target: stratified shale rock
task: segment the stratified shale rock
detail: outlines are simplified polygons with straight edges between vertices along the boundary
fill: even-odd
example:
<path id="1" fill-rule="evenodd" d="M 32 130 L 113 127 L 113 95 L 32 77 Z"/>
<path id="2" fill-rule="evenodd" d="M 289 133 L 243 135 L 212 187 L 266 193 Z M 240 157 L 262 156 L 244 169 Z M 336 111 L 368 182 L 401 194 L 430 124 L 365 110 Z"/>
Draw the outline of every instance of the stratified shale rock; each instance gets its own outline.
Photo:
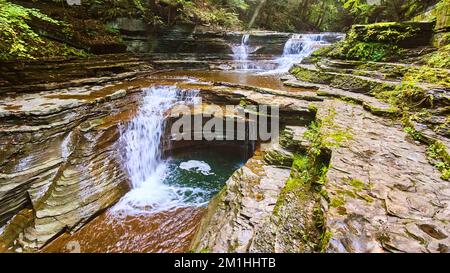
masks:
<path id="1" fill-rule="evenodd" d="M 0 107 L 0 164 L 2 172 L 0 174 L 0 224 L 3 225 L 18 213 L 5 228 L 1 238 L 2 243 L 8 247 L 30 250 L 38 249 L 62 231 L 75 231 L 95 215 L 115 203 L 129 188 L 128 178 L 120 163 L 120 124 L 130 118 L 137 107 L 140 93 L 134 92 L 141 89 L 123 88 L 119 85 L 106 86 L 71 88 L 64 90 L 47 91 L 43 94 L 26 94 L 14 97 L 4 97 Z"/>

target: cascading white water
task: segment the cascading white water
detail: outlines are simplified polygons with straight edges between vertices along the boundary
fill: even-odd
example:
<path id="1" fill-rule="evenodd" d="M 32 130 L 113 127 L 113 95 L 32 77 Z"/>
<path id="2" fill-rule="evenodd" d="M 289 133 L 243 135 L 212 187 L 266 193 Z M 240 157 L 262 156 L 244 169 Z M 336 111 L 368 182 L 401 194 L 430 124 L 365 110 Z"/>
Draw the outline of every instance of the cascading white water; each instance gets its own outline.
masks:
<path id="1" fill-rule="evenodd" d="M 331 44 L 324 39 L 325 36 L 331 35 L 327 33 L 323 33 L 321 34 L 293 34 L 290 39 L 286 43 L 283 52 L 282 58 L 277 59 L 278 67 L 274 72 L 279 73 L 283 73 L 287 72 L 295 63 L 299 63 L 305 58 L 311 55 L 315 50 Z"/>
<path id="2" fill-rule="evenodd" d="M 160 142 L 163 131 L 163 118 L 164 112 L 174 105 L 177 99 L 177 90 L 173 87 L 162 87 L 158 88 L 153 88 L 145 90 L 146 94 L 143 102 L 136 117 L 130 123 L 121 137 L 121 142 L 124 143 L 126 150 L 126 156 L 125 165 L 129 174 L 133 188 L 137 188 L 150 179 L 161 162 Z"/>
<path id="3" fill-rule="evenodd" d="M 248 34 L 244 34 L 241 40 L 241 44 L 232 46 L 233 56 L 234 61 L 238 62 L 237 67 L 237 69 L 242 70 L 246 70 L 249 68 L 248 63 L 248 59 L 250 52 L 251 49 L 249 45 L 250 35 Z"/>
<path id="4" fill-rule="evenodd" d="M 187 203 L 185 192 L 194 193 L 201 191 L 201 189 L 185 188 L 167 185 L 163 182 L 169 172 L 168 165 L 161 157 L 161 138 L 164 131 L 164 114 L 177 103 L 195 103 L 197 92 L 189 91 L 183 91 L 174 86 L 166 86 L 164 87 L 154 87 L 143 90 L 146 94 L 142 104 L 137 115 L 123 130 L 120 141 L 125 147 L 124 164 L 130 178 L 132 186 L 132 190 L 124 196 L 112 210 L 112 212 L 118 215 L 133 215 L 145 213 L 154 213 L 188 205 L 196 205 L 196 200 Z"/>

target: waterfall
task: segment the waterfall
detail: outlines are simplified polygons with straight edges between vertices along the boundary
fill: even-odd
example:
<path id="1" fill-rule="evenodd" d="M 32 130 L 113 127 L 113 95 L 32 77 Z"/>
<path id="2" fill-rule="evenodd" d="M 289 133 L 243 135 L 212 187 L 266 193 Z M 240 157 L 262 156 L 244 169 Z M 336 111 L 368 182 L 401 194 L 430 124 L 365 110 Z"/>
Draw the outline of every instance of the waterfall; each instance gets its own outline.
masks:
<path id="1" fill-rule="evenodd" d="M 136 117 L 128 125 L 126 129 L 121 136 L 121 141 L 124 145 L 126 150 L 125 159 L 125 165 L 130 177 L 133 188 L 137 188 L 151 179 L 157 169 L 161 164 L 161 155 L 160 142 L 163 131 L 164 119 L 162 115 L 173 106 L 177 98 L 177 90 L 173 87 L 160 87 L 158 88 L 151 88 L 144 91 L 146 93 L 142 104 Z"/>
<path id="2" fill-rule="evenodd" d="M 238 62 L 237 67 L 237 69 L 242 70 L 246 70 L 249 68 L 248 63 L 248 59 L 250 52 L 251 49 L 249 45 L 250 35 L 245 33 L 242 37 L 241 42 L 239 45 L 234 45 L 231 47 L 233 52 L 233 60 Z"/>
<path id="3" fill-rule="evenodd" d="M 161 152 L 161 141 L 164 131 L 164 114 L 177 103 L 194 103 L 196 98 L 197 92 L 181 90 L 174 86 L 148 88 L 144 90 L 145 95 L 141 106 L 135 118 L 126 126 L 122 130 L 120 141 L 125 148 L 123 159 L 125 167 L 131 180 L 132 190 L 123 197 L 116 206 L 112 209 L 112 213 L 116 213 L 119 215 L 130 215 L 146 213 L 152 213 L 186 205 L 184 201 L 186 198 L 184 193 L 196 191 L 198 189 L 182 188 L 166 185 L 164 181 L 169 172 L 167 163 L 162 159 Z"/>
<path id="4" fill-rule="evenodd" d="M 283 73 L 288 72 L 291 67 L 296 63 L 300 62 L 305 58 L 311 55 L 315 50 L 325 46 L 330 45 L 330 43 L 325 40 L 324 37 L 331 34 L 293 34 L 289 40 L 285 44 L 282 57 L 277 59 L 278 67 L 276 70 L 277 73 Z"/>

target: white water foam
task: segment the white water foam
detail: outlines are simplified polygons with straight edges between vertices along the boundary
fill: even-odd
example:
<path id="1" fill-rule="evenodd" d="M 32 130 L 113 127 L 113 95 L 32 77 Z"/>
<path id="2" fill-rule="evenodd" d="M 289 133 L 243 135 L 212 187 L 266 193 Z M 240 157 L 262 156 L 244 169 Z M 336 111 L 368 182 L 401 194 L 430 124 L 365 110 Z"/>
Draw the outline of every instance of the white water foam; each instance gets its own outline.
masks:
<path id="1" fill-rule="evenodd" d="M 233 59 L 238 62 L 238 67 L 236 68 L 243 70 L 247 70 L 248 68 L 248 59 L 250 52 L 249 42 L 250 36 L 249 34 L 244 34 L 241 40 L 241 44 L 232 46 L 233 55 Z"/>
<path id="2" fill-rule="evenodd" d="M 204 175 L 213 175 L 213 173 L 211 171 L 211 167 L 205 162 L 204 161 L 190 160 L 191 161 L 184 162 L 180 164 L 180 169 L 182 169 L 188 171 L 198 172 L 203 174 Z"/>
<path id="3" fill-rule="evenodd" d="M 111 213 L 117 216 L 138 215 L 166 211 L 175 208 L 205 204 L 202 196 L 207 193 L 201 189 L 187 187 L 171 186 L 163 183 L 165 178 L 169 175 L 169 164 L 161 159 L 161 138 L 164 131 L 164 114 L 177 103 L 195 103 L 197 92 L 183 91 L 173 86 L 149 88 L 145 90 L 146 94 L 137 115 L 123 130 L 120 141 L 125 146 L 124 164 L 131 180 L 132 190 L 128 193 L 112 208 Z"/>
<path id="4" fill-rule="evenodd" d="M 326 36 L 330 34 L 293 34 L 289 40 L 286 43 L 284 48 L 282 57 L 278 58 L 276 61 L 278 64 L 278 68 L 272 73 L 287 73 L 294 64 L 299 63 L 305 58 L 309 56 L 316 50 L 320 48 L 331 44 L 324 39 L 325 35 Z"/>
<path id="5" fill-rule="evenodd" d="M 250 43 L 250 34 L 244 34 L 241 39 L 241 43 L 237 44 L 231 45 L 231 48 L 233 52 L 233 59 L 236 63 L 236 65 L 235 69 L 244 71 L 251 70 L 255 70 L 259 69 L 256 63 L 253 63 L 249 62 L 250 53 L 251 54 L 255 52 L 261 48 L 260 46 L 251 46 Z"/>
<path id="6" fill-rule="evenodd" d="M 310 56 L 314 51 L 318 49 L 331 44 L 330 39 L 334 40 L 338 40 L 342 38 L 344 34 L 336 33 L 321 33 L 317 34 L 293 34 L 286 43 L 284 47 L 282 56 L 276 59 L 275 62 L 277 64 L 277 68 L 269 71 L 258 73 L 261 74 L 280 74 L 287 73 L 292 66 L 297 63 L 301 63 L 305 58 Z"/>

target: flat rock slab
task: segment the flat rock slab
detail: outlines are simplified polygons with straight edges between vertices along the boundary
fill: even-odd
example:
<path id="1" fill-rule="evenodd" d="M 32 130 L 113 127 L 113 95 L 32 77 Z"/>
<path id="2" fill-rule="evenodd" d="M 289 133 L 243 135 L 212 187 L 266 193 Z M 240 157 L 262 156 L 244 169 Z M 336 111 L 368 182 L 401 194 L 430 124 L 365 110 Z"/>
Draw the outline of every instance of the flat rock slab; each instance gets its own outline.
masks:
<path id="1" fill-rule="evenodd" d="M 332 252 L 448 252 L 450 245 L 450 183 L 441 179 L 439 171 L 427 161 L 426 147 L 411 140 L 399 123 L 372 115 L 361 107 L 336 100 L 323 103 L 319 108 L 318 117 L 322 118 L 327 116 L 330 108 L 335 113 L 333 124 L 341 130 L 351 133 L 352 139 L 336 148 L 332 148 L 332 155 L 325 188 L 330 199 L 325 215 L 327 229 L 331 235 L 330 242 L 327 251 Z"/>
<path id="2" fill-rule="evenodd" d="M 399 110 L 391 106 L 387 103 L 381 101 L 371 96 L 359 93 L 355 93 L 347 91 L 340 89 L 328 87 L 322 87 L 316 92 L 320 96 L 333 97 L 351 101 L 361 105 L 368 111 L 375 115 L 388 116 L 394 116 L 399 114 Z"/>

